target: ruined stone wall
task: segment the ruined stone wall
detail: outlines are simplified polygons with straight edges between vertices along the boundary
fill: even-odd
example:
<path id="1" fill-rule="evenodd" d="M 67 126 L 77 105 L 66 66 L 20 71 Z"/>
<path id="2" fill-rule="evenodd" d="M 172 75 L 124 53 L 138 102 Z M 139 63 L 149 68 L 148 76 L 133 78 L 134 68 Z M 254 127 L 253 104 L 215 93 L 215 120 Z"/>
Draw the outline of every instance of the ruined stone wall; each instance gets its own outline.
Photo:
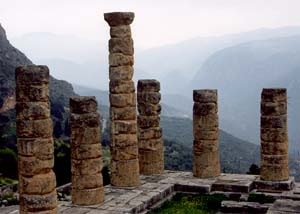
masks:
<path id="1" fill-rule="evenodd" d="M 288 140 L 287 117 L 287 98 L 286 89 L 263 89 L 261 96 L 261 162 L 260 175 L 262 180 L 273 181 L 283 181 L 289 179 L 288 154 Z"/>
<path id="2" fill-rule="evenodd" d="M 72 191 L 72 200 L 73 204 L 82 205 L 90 205 L 102 203 L 104 200 L 104 194 L 102 172 L 101 174 L 103 163 L 102 164 L 101 133 L 99 115 L 97 111 L 97 102 L 95 97 L 72 97 L 70 100 L 70 107 L 71 115 L 70 119 L 71 135 L 71 151 Z"/>
<path id="3" fill-rule="evenodd" d="M 160 83 L 155 80 L 139 80 L 137 88 L 137 96 L 139 116 L 138 117 L 138 131 L 139 153 L 140 173 L 148 175 L 153 174 L 158 174 L 163 173 L 164 169 L 164 153 L 162 135 L 162 130 L 159 125 L 160 119 L 161 106 L 159 103 L 161 98 L 160 89 Z"/>
<path id="4" fill-rule="evenodd" d="M 109 86 L 110 94 L 110 127 L 111 135 L 110 139 L 111 159 L 111 184 L 115 186 L 136 186 L 140 184 L 139 175 L 138 144 L 137 139 L 136 103 L 135 90 L 134 83 L 132 79 L 133 75 L 134 54 L 133 41 L 131 37 L 131 30 L 130 25 L 134 18 L 134 13 L 126 13 L 116 12 L 114 13 L 108 13 L 104 14 L 104 18 L 108 23 L 110 27 L 110 32 L 111 38 L 109 41 L 109 76 L 110 82 Z"/>
<path id="5" fill-rule="evenodd" d="M 194 137 L 193 154 L 194 152 L 193 161 L 193 173 L 195 177 L 206 178 L 220 176 L 219 144 L 219 136 L 218 132 L 219 130 L 218 117 L 217 90 L 194 90 L 193 93 L 194 106 L 193 109 L 193 127 Z"/>
<path id="6" fill-rule="evenodd" d="M 18 156 L 19 178 L 20 208 L 20 213 L 46 213 L 48 214 L 57 213 L 56 177 L 52 169 L 54 165 L 54 148 L 52 134 L 52 121 L 50 117 L 49 88 L 48 90 L 49 78 L 49 69 L 45 66 L 26 66 L 16 68 L 15 74 L 16 76 L 16 126 L 17 138 Z"/>

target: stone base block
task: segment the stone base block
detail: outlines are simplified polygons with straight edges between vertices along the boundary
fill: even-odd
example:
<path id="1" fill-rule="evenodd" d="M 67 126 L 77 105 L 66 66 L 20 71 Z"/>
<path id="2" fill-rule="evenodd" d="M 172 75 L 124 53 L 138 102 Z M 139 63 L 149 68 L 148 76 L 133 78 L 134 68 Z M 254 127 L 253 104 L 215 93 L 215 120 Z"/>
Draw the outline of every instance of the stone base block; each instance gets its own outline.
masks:
<path id="1" fill-rule="evenodd" d="M 58 212 L 56 207 L 55 209 L 43 211 L 31 212 L 23 211 L 21 209 L 19 213 L 22 214 L 57 214 Z"/>
<path id="2" fill-rule="evenodd" d="M 254 187 L 254 181 L 256 180 L 257 176 L 253 175 L 230 174 L 221 174 L 217 179 L 212 185 L 212 191 L 234 192 L 236 192 L 249 193 Z"/>
<path id="3" fill-rule="evenodd" d="M 257 178 L 254 182 L 255 189 L 256 189 L 259 191 L 283 191 L 292 190 L 295 185 L 295 181 L 294 177 L 290 177 L 287 181 L 268 181 L 262 180 L 259 178 Z"/>
<path id="4" fill-rule="evenodd" d="M 104 191 L 103 187 L 98 188 L 92 189 L 80 190 L 72 189 L 72 203 L 78 205 L 95 205 L 104 202 Z"/>
<path id="5" fill-rule="evenodd" d="M 24 213 L 33 212 L 37 212 L 37 213 L 55 209 L 57 208 L 57 197 L 56 190 L 52 192 L 47 194 L 41 195 L 35 195 L 21 194 L 20 197 L 20 211 L 21 209 Z"/>

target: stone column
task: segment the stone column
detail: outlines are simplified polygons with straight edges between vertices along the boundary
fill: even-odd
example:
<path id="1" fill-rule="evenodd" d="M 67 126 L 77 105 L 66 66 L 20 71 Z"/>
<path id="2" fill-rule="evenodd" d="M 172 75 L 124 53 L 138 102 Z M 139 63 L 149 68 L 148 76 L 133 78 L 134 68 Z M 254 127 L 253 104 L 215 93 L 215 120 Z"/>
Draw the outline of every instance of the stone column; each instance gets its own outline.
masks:
<path id="1" fill-rule="evenodd" d="M 139 155 L 140 173 L 148 175 L 153 174 L 159 174 L 163 173 L 164 169 L 164 155 L 162 135 L 162 130 L 159 125 L 160 119 L 161 106 L 159 103 L 161 98 L 160 89 L 160 83 L 155 80 L 139 80 L 137 88 L 138 92 L 137 93 L 138 109 L 139 113 L 138 120 L 138 133 L 139 151 Z"/>
<path id="2" fill-rule="evenodd" d="M 49 69 L 45 66 L 33 66 L 27 66 L 17 67 L 15 72 L 16 82 L 16 127 L 18 152 L 19 182 L 20 204 L 20 213 L 44 213 L 51 214 L 57 213 L 56 177 L 52 169 L 54 165 L 54 145 L 52 135 L 52 121 L 50 117 L 49 91 L 48 87 L 49 81 Z"/>
<path id="3" fill-rule="evenodd" d="M 101 133 L 99 115 L 97 111 L 97 102 L 95 97 L 72 97 L 70 100 L 70 107 L 71 115 L 70 119 L 71 135 L 71 154 L 72 162 L 71 160 L 72 182 L 72 200 L 73 204 L 82 205 L 92 205 L 102 203 L 104 200 L 104 195 L 102 171 L 103 162 L 102 164 Z"/>
<path id="4" fill-rule="evenodd" d="M 261 96 L 261 162 L 260 175 L 262 180 L 271 181 L 284 181 L 289 180 L 288 153 L 288 141 L 287 118 L 287 96 L 286 89 L 279 88 L 277 89 L 263 89 Z"/>
<path id="5" fill-rule="evenodd" d="M 140 184 L 139 175 L 138 144 L 137 139 L 136 103 L 134 80 L 132 80 L 133 74 L 133 66 L 134 60 L 133 56 L 134 52 L 133 47 L 133 41 L 131 37 L 131 30 L 130 25 L 134 18 L 134 13 L 126 12 L 115 12 L 113 13 L 105 13 L 104 18 L 108 23 L 110 27 L 110 32 L 111 38 L 109 41 L 109 54 L 110 102 L 110 124 L 111 136 L 110 140 L 111 156 L 111 184 L 114 186 L 124 187 L 128 186 L 136 186 Z"/>
<path id="6" fill-rule="evenodd" d="M 219 176 L 220 174 L 219 147 L 218 146 L 219 143 L 218 138 L 218 113 L 217 94 L 217 90 L 194 90 L 193 93 L 194 106 L 193 109 L 193 123 L 194 141 L 193 150 L 194 154 L 193 169 L 193 173 L 195 177 L 203 178 L 207 178 Z"/>

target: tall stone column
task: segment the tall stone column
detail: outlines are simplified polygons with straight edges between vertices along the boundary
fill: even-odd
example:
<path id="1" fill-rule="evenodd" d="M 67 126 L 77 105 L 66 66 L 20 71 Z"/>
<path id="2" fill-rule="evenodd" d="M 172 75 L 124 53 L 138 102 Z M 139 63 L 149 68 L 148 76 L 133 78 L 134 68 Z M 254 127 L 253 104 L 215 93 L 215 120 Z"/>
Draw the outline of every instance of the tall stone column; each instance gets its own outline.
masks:
<path id="1" fill-rule="evenodd" d="M 97 111 L 97 102 L 95 97 L 72 97 L 70 100 L 70 107 L 71 115 L 70 119 L 71 135 L 71 154 L 72 162 L 71 160 L 72 182 L 72 200 L 73 204 L 82 205 L 92 205 L 102 203 L 104 200 L 104 194 L 102 172 L 101 174 L 103 163 L 102 164 L 101 133 L 99 115 Z"/>
<path id="2" fill-rule="evenodd" d="M 134 13 L 128 12 L 116 12 L 112 13 L 105 13 L 104 18 L 108 23 L 110 27 L 110 32 L 111 38 L 109 41 L 109 54 L 110 102 L 110 124 L 111 136 L 110 140 L 111 156 L 111 185 L 122 187 L 136 186 L 140 184 L 139 175 L 138 144 L 137 139 L 136 103 L 135 90 L 134 83 L 132 79 L 133 75 L 134 54 L 133 41 L 131 37 L 131 30 L 130 25 L 133 21 L 134 17 Z"/>
<path id="3" fill-rule="evenodd" d="M 49 69 L 45 66 L 33 66 L 27 66 L 17 67 L 15 72 L 16 82 L 16 125 L 18 156 L 19 178 L 20 208 L 20 213 L 47 213 L 51 214 L 57 213 L 56 178 L 52 169 L 54 165 L 54 145 L 52 135 L 52 121 L 50 117 L 49 91 L 48 87 L 49 79 Z"/>
<path id="4" fill-rule="evenodd" d="M 218 124 L 218 113 L 217 94 L 217 90 L 194 90 L 193 93 L 194 106 L 193 109 L 193 124 L 194 140 L 193 151 L 194 153 L 193 170 L 194 177 L 205 178 L 215 177 L 220 175 L 219 147 Z"/>
<path id="5" fill-rule="evenodd" d="M 139 80 L 137 88 L 138 92 L 137 93 L 138 109 L 139 113 L 138 120 L 138 133 L 139 151 L 139 155 L 140 173 L 148 175 L 153 174 L 159 174 L 163 173 L 164 169 L 164 155 L 162 135 L 162 130 L 159 125 L 160 119 L 161 106 L 159 103 L 161 98 L 160 89 L 160 83 L 155 80 Z"/>
<path id="6" fill-rule="evenodd" d="M 286 89 L 280 88 L 275 89 L 263 89 L 261 96 L 261 162 L 260 175 L 262 180 L 271 181 L 284 181 L 289 180 L 288 153 L 288 141 L 287 118 L 287 96 Z"/>

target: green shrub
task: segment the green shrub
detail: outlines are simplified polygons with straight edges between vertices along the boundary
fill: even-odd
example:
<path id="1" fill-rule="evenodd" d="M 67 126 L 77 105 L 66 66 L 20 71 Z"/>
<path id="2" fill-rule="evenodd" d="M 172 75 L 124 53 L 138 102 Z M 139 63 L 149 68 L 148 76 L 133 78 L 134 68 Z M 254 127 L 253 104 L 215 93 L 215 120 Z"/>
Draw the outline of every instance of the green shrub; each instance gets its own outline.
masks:
<path id="1" fill-rule="evenodd" d="M 255 175 L 259 175 L 260 173 L 260 169 L 256 164 L 252 164 L 250 167 L 248 172 L 246 173 L 248 174 Z"/>
<path id="2" fill-rule="evenodd" d="M 18 172 L 17 168 L 18 164 L 17 159 L 17 155 L 12 149 L 6 148 L 0 150 L 0 173 L 1 173 L 3 177 L 7 177 L 12 179 L 16 179 L 18 176 Z"/>
<path id="3" fill-rule="evenodd" d="M 250 193 L 248 199 L 249 202 L 257 202 L 261 204 L 268 203 L 273 203 L 275 200 L 275 198 L 271 197 L 273 196 L 270 196 L 263 194 Z"/>

